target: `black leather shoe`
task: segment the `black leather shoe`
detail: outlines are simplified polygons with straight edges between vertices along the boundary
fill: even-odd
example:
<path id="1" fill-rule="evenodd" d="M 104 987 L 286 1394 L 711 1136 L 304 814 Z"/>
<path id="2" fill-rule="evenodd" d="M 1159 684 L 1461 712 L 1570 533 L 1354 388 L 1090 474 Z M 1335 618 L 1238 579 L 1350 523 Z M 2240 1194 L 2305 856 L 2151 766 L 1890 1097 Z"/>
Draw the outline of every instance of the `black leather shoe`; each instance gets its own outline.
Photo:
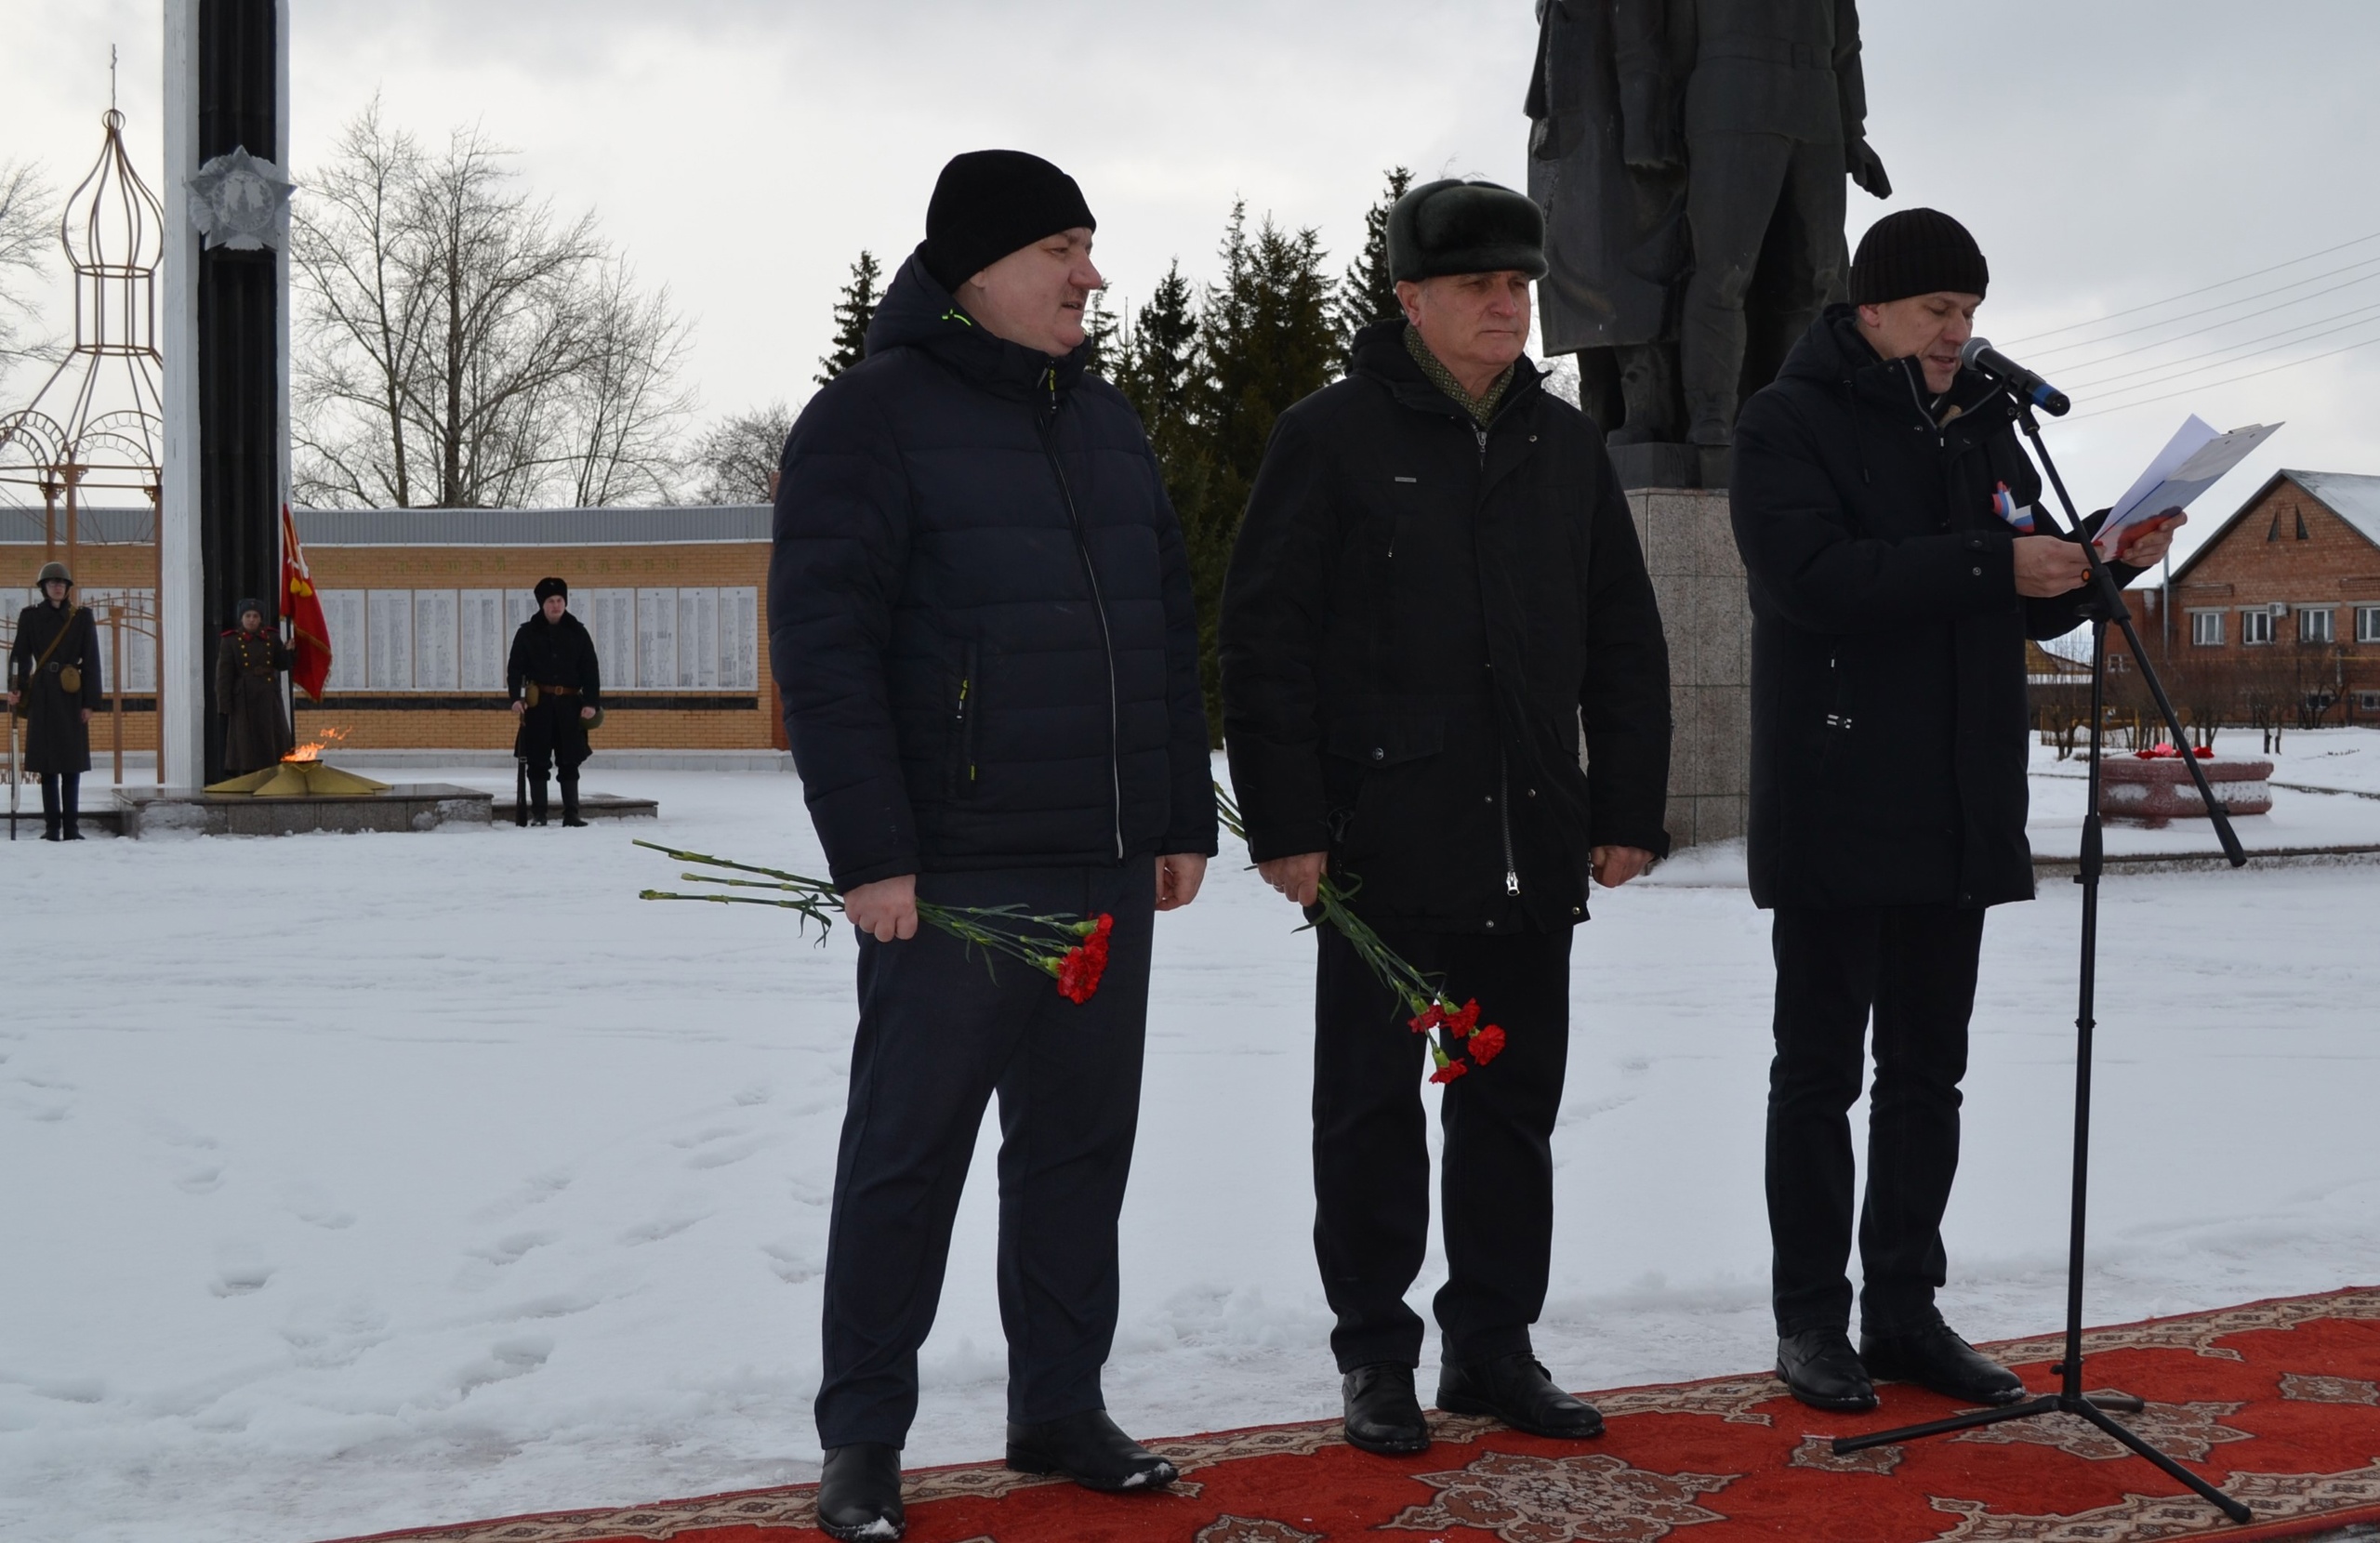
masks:
<path id="1" fill-rule="evenodd" d="M 1006 1466 L 1015 1471 L 1038 1474 L 1058 1473 L 1091 1490 L 1115 1493 L 1161 1490 L 1179 1477 L 1173 1465 L 1131 1441 L 1102 1409 L 1094 1409 L 1046 1423 L 1027 1425 L 1012 1422 L 1007 1427 Z"/>
<path id="2" fill-rule="evenodd" d="M 1414 1455 L 1428 1449 L 1433 1440 L 1415 1391 L 1414 1369 L 1398 1364 L 1381 1364 L 1355 1368 L 1342 1378 L 1345 1434 L 1350 1444 L 1372 1453 L 1392 1456 Z"/>
<path id="3" fill-rule="evenodd" d="M 1436 1405 L 1449 1412 L 1490 1416 L 1519 1431 L 1554 1439 L 1588 1439 L 1603 1433 L 1603 1419 L 1596 1409 L 1562 1391 L 1529 1352 L 1525 1352 L 1466 1365 L 1442 1362 Z"/>
<path id="4" fill-rule="evenodd" d="M 585 820 L 575 815 L 566 815 L 562 822 L 563 826 L 574 828 L 586 828 L 588 823 Z"/>
<path id="5" fill-rule="evenodd" d="M 827 1449 L 816 1501 L 817 1525 L 832 1538 L 870 1543 L 893 1543 L 904 1536 L 906 1522 L 901 1497 L 900 1450 L 884 1443 L 861 1443 Z"/>
<path id="6" fill-rule="evenodd" d="M 1975 1350 L 1946 1325 L 1939 1323 L 1907 1333 L 1885 1336 L 1862 1333 L 1859 1352 L 1871 1375 L 1879 1378 L 1914 1382 L 1942 1395 L 1964 1403 L 1988 1405 L 2008 1405 L 2026 1397 L 2027 1390 L 2016 1375 Z"/>
<path id="7" fill-rule="evenodd" d="M 1867 1367 L 1852 1348 L 1846 1330 L 1820 1327 L 1779 1338 L 1776 1371 L 1794 1398 L 1809 1406 L 1834 1411 L 1859 1412 L 1875 1409 L 1879 1401 Z"/>

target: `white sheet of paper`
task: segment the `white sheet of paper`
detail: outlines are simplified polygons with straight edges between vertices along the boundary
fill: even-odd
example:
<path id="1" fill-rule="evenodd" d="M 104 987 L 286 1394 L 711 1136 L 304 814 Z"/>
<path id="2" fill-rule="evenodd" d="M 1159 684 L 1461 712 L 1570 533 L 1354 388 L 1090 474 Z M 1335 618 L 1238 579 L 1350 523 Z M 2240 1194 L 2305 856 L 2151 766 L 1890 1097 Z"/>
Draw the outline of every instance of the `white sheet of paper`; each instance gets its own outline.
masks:
<path id="1" fill-rule="evenodd" d="M 2192 414 L 2113 508 L 2096 538 L 2103 554 L 2118 550 L 2122 534 L 2135 525 L 2155 519 L 2170 508 L 2186 508 L 2272 435 L 2282 425 L 2251 425 L 2223 433 Z"/>

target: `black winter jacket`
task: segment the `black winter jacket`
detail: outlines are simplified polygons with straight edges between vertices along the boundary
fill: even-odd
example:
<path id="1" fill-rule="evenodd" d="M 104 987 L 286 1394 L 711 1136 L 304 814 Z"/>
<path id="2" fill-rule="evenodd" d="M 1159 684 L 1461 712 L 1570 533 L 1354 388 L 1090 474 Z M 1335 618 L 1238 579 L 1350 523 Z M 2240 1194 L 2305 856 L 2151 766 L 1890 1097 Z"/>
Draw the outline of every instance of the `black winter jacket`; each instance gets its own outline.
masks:
<path id="1" fill-rule="evenodd" d="M 1731 512 L 1753 611 L 1750 878 L 1757 905 L 1831 907 L 1952 903 L 1978 908 L 2034 895 L 2028 840 L 2026 639 L 2058 637 L 2080 624 L 2087 587 L 2052 600 L 2025 600 L 2014 590 L 2013 529 L 1993 508 L 2002 483 L 2019 508 L 2038 506 L 2043 486 L 2015 431 L 2013 408 L 1981 374 L 1964 370 L 1943 399 L 1931 399 L 1915 359 L 1881 361 L 1858 333 L 1853 307 L 1831 306 L 1793 349 L 1776 381 L 1747 401 L 1734 436 Z M 2059 534 L 2043 512 L 2036 534 Z"/>
<path id="2" fill-rule="evenodd" d="M 577 617 L 565 610 L 560 621 L 549 623 L 542 613 L 533 614 L 517 628 L 508 657 L 508 689 L 510 699 L 522 699 L 527 683 L 575 688 L 584 707 L 602 706 L 599 658 L 590 635 Z"/>
<path id="3" fill-rule="evenodd" d="M 1598 431 L 1580 412 L 1542 390 L 1540 375 L 1524 359 L 1485 435 L 1407 354 L 1399 321 L 1360 334 L 1352 376 L 1296 403 L 1276 423 L 1228 573 L 1221 621 L 1226 748 L 1256 860 L 1326 850 L 1332 872 L 1356 884 L 1354 906 L 1372 922 L 1448 932 L 1567 926 L 1585 917 L 1590 848 L 1609 843 L 1662 851 L 1671 728 L 1666 643 L 1635 532 Z M 1582 713 L 1590 769 L 1579 764 Z"/>
<path id="4" fill-rule="evenodd" d="M 912 872 L 1104 864 L 1157 852 L 1213 853 L 1215 816 L 1186 547 L 1138 418 L 1118 390 L 1083 369 L 1088 348 L 1057 361 L 980 330 L 913 256 L 894 279 L 867 332 L 867 358 L 820 390 L 800 415 L 784 449 L 767 605 L 772 657 L 791 749 L 836 883 L 844 889 Z"/>

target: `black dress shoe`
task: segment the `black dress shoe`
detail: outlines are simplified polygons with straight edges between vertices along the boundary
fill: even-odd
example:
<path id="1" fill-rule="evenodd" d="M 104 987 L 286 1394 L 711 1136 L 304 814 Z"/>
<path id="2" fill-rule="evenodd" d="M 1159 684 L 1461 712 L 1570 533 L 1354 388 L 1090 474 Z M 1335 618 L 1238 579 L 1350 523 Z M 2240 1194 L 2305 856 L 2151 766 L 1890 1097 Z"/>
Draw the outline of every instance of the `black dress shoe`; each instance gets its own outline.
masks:
<path id="1" fill-rule="evenodd" d="M 1046 1423 L 1027 1425 L 1012 1422 L 1007 1427 L 1006 1466 L 1015 1471 L 1038 1474 L 1058 1473 L 1091 1490 L 1114 1493 L 1162 1490 L 1179 1476 L 1173 1465 L 1131 1441 L 1102 1409 L 1094 1409 Z"/>
<path id="2" fill-rule="evenodd" d="M 2027 1390 L 2016 1375 L 1975 1350 L 1958 1335 L 1938 1322 L 1908 1333 L 1890 1335 L 1862 1334 L 1859 1351 L 1871 1374 L 1879 1378 L 1910 1381 L 1963 1403 L 1999 1406 L 2025 1398 Z"/>
<path id="3" fill-rule="evenodd" d="M 586 828 L 588 823 L 585 820 L 575 815 L 566 815 L 562 822 L 563 826 L 574 828 Z"/>
<path id="4" fill-rule="evenodd" d="M 827 1449 L 816 1501 L 817 1525 L 832 1538 L 870 1543 L 893 1543 L 904 1536 L 906 1522 L 901 1497 L 900 1450 L 884 1443 L 860 1443 Z"/>
<path id="5" fill-rule="evenodd" d="M 1562 1391 L 1529 1352 L 1524 1352 L 1466 1365 L 1442 1362 L 1436 1405 L 1448 1412 L 1490 1416 L 1519 1431 L 1554 1439 L 1587 1439 L 1603 1433 L 1603 1418 L 1593 1407 Z"/>
<path id="6" fill-rule="evenodd" d="M 1834 1411 L 1860 1412 L 1874 1409 L 1879 1402 L 1869 1373 L 1843 1328 L 1817 1328 L 1779 1338 L 1776 1371 L 1794 1398 L 1809 1406 Z"/>
<path id="7" fill-rule="evenodd" d="M 1345 1434 L 1350 1444 L 1372 1453 L 1392 1456 L 1415 1455 L 1429 1448 L 1432 1438 L 1415 1391 L 1414 1369 L 1397 1364 L 1380 1364 L 1357 1368 L 1345 1374 L 1342 1383 Z"/>

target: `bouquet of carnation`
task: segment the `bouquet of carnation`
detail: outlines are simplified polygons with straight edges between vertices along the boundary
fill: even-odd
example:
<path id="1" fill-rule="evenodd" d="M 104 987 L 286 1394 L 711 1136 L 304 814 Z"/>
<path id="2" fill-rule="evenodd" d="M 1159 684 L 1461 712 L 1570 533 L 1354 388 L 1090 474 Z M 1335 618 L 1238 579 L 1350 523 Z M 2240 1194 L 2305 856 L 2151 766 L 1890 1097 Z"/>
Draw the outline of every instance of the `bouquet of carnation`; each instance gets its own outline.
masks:
<path id="1" fill-rule="evenodd" d="M 1433 1083 L 1445 1084 L 1493 1061 L 1505 1046 L 1505 1032 L 1494 1023 L 1479 1024 L 1480 1006 L 1474 998 L 1457 1006 L 1445 993 L 1441 983 L 1425 975 L 1389 947 L 1374 930 L 1353 912 L 1347 902 L 1353 891 L 1326 872 L 1317 886 L 1317 905 L 1323 920 L 1341 932 L 1375 976 L 1410 1009 L 1409 1027 L 1416 1033 L 1430 1035 Z M 1215 789 L 1223 824 L 1236 837 L 1247 841 L 1245 820 L 1231 794 L 1218 784 Z"/>
<path id="2" fill-rule="evenodd" d="M 1019 906 L 946 907 L 919 898 L 915 904 L 919 921 L 953 935 L 970 947 L 1016 959 L 1053 978 L 1061 995 L 1077 1003 L 1087 1003 L 1097 990 L 1108 959 L 1113 916 L 1104 913 L 1094 918 L 1029 913 Z M 803 927 L 814 920 L 822 929 L 820 943 L 843 907 L 842 896 L 830 881 L 638 840 L 634 843 L 674 859 L 754 878 L 686 872 L 681 877 L 690 882 L 718 886 L 723 890 L 762 890 L 763 895 L 720 892 L 681 893 L 647 889 L 639 898 L 768 905 L 796 911 Z"/>

